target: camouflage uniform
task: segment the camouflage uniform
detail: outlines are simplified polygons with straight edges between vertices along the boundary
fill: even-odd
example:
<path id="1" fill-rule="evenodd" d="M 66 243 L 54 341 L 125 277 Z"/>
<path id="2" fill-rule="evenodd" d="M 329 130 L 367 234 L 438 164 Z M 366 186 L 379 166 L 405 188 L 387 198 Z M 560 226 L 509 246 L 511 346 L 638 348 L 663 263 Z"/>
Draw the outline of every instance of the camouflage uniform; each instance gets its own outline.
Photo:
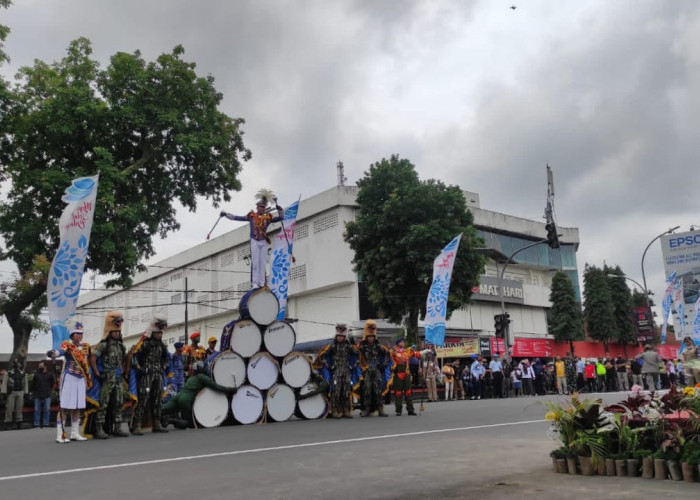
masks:
<path id="1" fill-rule="evenodd" d="M 388 416 L 383 410 L 383 396 L 388 392 L 391 375 L 392 360 L 389 350 L 376 340 L 376 330 L 377 326 L 375 320 L 366 320 L 362 340 L 359 346 L 360 360 L 362 371 L 361 394 L 362 409 L 361 415 L 366 416 L 375 411 L 380 416 Z M 367 340 L 371 335 L 375 340 L 371 343 Z"/>
<path id="2" fill-rule="evenodd" d="M 99 395 L 100 405 L 96 415 L 97 430 L 104 427 L 108 411 L 110 413 L 116 432 L 121 434 L 120 430 L 121 420 L 121 411 L 124 401 L 122 374 L 126 354 L 126 350 L 121 340 L 107 338 L 93 348 L 92 354 L 101 360 L 101 387 Z"/>

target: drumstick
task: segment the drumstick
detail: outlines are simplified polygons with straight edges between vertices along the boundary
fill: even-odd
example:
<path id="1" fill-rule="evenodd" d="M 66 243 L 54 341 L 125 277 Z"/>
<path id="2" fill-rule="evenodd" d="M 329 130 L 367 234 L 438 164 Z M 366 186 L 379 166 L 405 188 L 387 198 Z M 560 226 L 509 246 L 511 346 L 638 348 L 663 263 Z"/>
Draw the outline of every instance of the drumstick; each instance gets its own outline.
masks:
<path id="1" fill-rule="evenodd" d="M 222 219 L 221 214 L 210 231 L 207 235 L 206 238 L 206 240 L 209 240 L 212 233 L 215 228 L 220 220 Z"/>

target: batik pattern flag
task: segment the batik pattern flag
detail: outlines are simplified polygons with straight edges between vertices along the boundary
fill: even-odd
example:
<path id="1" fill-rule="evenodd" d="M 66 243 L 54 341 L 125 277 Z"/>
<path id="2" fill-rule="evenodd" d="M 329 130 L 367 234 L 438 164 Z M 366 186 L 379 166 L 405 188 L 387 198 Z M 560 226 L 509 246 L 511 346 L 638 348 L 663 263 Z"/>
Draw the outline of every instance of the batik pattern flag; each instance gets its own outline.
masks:
<path id="1" fill-rule="evenodd" d="M 49 272 L 47 288 L 49 317 L 51 326 L 53 349 L 58 349 L 63 341 L 70 337 L 66 322 L 74 317 L 87 255 L 95 208 L 95 204 L 99 175 L 74 179 L 61 200 L 67 204 L 59 221 L 60 242 Z"/>
<path id="2" fill-rule="evenodd" d="M 661 344 L 665 344 L 667 333 L 668 322 L 673 301 L 673 293 L 676 275 L 676 272 L 672 272 L 666 279 L 666 284 L 665 295 L 662 304 L 662 312 L 663 316 L 662 320 L 661 339 Z"/>
<path id="3" fill-rule="evenodd" d="M 279 303 L 280 308 L 277 319 L 282 320 L 286 317 L 287 309 L 287 301 L 289 286 L 289 273 L 292 261 L 293 241 L 294 234 L 299 204 L 299 199 L 297 201 L 284 210 L 284 217 L 281 230 L 275 235 L 272 244 L 271 275 L 270 284 L 270 288 L 277 298 Z"/>
<path id="4" fill-rule="evenodd" d="M 433 271 L 433 280 L 428 295 L 426 307 L 426 314 L 424 324 L 426 342 L 429 342 L 436 346 L 443 346 L 444 342 L 446 327 L 446 318 L 447 300 L 452 272 L 462 233 L 459 233 L 441 252 L 434 262 Z"/>

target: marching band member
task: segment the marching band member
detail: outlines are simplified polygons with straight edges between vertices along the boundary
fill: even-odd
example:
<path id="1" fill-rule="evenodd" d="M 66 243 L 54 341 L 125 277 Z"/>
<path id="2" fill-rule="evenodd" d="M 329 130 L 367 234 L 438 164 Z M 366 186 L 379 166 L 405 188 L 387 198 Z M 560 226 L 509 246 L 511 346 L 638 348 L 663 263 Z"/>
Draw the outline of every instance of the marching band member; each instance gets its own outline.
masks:
<path id="1" fill-rule="evenodd" d="M 324 377 L 330 386 L 330 413 L 332 418 L 352 418 L 352 392 L 359 378 L 358 353 L 357 348 L 347 340 L 347 324 L 338 322 L 335 326 L 336 335 L 333 342 L 322 349 L 314 362 L 314 367 L 321 370 Z"/>
<path id="2" fill-rule="evenodd" d="M 276 222 L 281 222 L 284 218 L 284 211 L 282 207 L 277 204 L 277 200 L 271 192 L 267 190 L 261 190 L 258 194 L 259 198 L 256 203 L 256 210 L 250 212 L 244 216 L 235 215 L 222 211 L 219 216 L 225 217 L 231 220 L 248 222 L 250 226 L 251 272 L 251 284 L 253 288 L 258 288 L 266 286 L 266 270 L 268 251 L 268 246 L 270 241 L 267 235 L 267 229 L 270 224 Z M 278 215 L 274 216 L 270 213 L 266 213 L 266 209 L 268 204 L 268 198 L 271 198 L 275 204 Z"/>
<path id="3" fill-rule="evenodd" d="M 62 343 L 60 349 L 47 351 L 47 356 L 53 358 L 64 356 L 65 362 L 60 385 L 60 408 L 57 420 L 57 432 L 56 443 L 67 443 L 72 440 L 83 441 L 87 439 L 80 434 L 80 410 L 86 408 L 86 388 L 92 387 L 92 380 L 89 372 L 88 359 L 90 355 L 90 344 L 82 342 L 83 334 L 83 327 L 81 323 L 76 323 L 69 335 L 69 340 Z M 65 433 L 66 414 L 70 411 L 71 420 L 71 434 L 69 439 Z"/>

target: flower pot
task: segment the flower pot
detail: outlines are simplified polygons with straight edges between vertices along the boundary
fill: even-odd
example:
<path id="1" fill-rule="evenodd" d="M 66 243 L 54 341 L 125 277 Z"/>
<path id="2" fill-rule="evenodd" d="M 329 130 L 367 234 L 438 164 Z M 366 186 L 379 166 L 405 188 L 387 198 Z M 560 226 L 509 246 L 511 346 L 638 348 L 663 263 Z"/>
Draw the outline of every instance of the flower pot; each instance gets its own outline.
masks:
<path id="1" fill-rule="evenodd" d="M 648 457 L 643 457 L 642 462 L 642 477 L 646 479 L 654 479 L 654 459 L 650 456 L 646 456 Z"/>
<path id="2" fill-rule="evenodd" d="M 606 475 L 611 477 L 616 475 L 615 462 L 615 460 L 610 458 L 606 458 L 605 462 L 606 468 Z"/>
<path id="3" fill-rule="evenodd" d="M 638 476 L 640 462 L 638 458 L 631 458 L 633 459 L 628 459 L 626 460 L 627 464 L 627 476 L 630 477 L 634 477 Z"/>
<path id="4" fill-rule="evenodd" d="M 596 472 L 598 475 L 605 476 L 606 474 L 606 466 L 605 461 L 606 460 L 602 459 L 597 462 L 597 463 L 595 467 L 596 468 Z"/>
<path id="5" fill-rule="evenodd" d="M 559 473 L 567 473 L 567 463 L 566 459 L 563 458 L 554 459 L 556 460 L 556 472 Z"/>
<path id="6" fill-rule="evenodd" d="M 654 479 L 659 480 L 665 480 L 667 477 L 667 473 L 666 460 L 662 459 L 654 458 Z"/>
<path id="7" fill-rule="evenodd" d="M 681 463 L 681 464 L 683 480 L 686 482 L 694 482 L 694 465 L 684 462 Z"/>
<path id="8" fill-rule="evenodd" d="M 592 458 L 587 456 L 579 456 L 578 459 L 581 470 L 581 474 L 585 476 L 590 476 L 594 474 L 594 467 L 592 462 Z"/>
<path id="9" fill-rule="evenodd" d="M 571 475 L 576 475 L 577 473 L 577 462 L 576 457 L 566 457 L 568 472 Z"/>
<path id="10" fill-rule="evenodd" d="M 619 477 L 623 477 L 627 475 L 626 472 L 626 460 L 624 459 L 616 459 L 615 462 L 616 475 Z"/>
<path id="11" fill-rule="evenodd" d="M 680 464 L 677 460 L 667 460 L 667 464 L 669 471 L 672 480 L 677 481 L 682 480 L 682 476 Z"/>

